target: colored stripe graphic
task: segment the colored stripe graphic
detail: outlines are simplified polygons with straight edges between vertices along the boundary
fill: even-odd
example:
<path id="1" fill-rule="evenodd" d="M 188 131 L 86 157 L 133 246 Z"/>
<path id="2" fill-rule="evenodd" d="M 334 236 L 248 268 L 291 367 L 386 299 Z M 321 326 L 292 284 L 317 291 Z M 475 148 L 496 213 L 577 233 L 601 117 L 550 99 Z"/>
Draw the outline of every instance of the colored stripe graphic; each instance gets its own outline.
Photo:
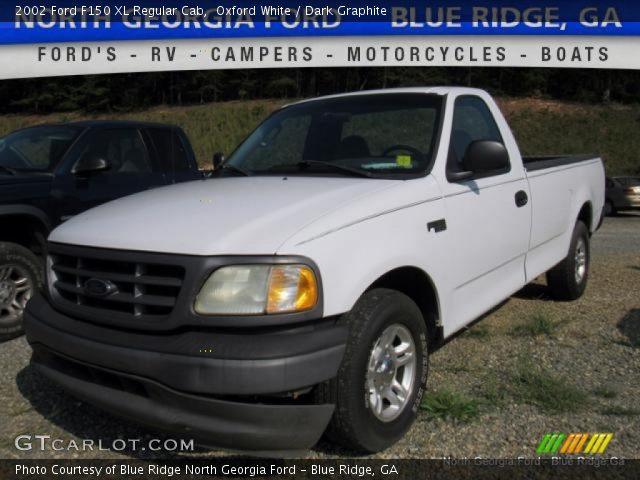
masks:
<path id="1" fill-rule="evenodd" d="M 580 453 L 589 436 L 587 433 L 583 433 L 585 434 L 582 434 L 582 438 L 578 444 L 575 448 L 575 450 L 571 453 L 576 453 L 576 454 Z"/>
<path id="2" fill-rule="evenodd" d="M 557 433 L 547 433 L 543 438 L 543 439 L 538 447 L 537 452 L 538 454 L 549 453 L 553 454 L 557 452 L 566 436 L 565 434 Z"/>
<path id="3" fill-rule="evenodd" d="M 562 442 L 566 436 L 565 434 L 558 434 L 558 436 L 555 443 L 554 443 L 552 449 L 551 447 L 550 453 L 556 453 L 560 447 L 562 443 Z"/>
<path id="4" fill-rule="evenodd" d="M 593 446 L 597 440 L 597 439 L 599 436 L 598 434 L 594 434 L 591 438 L 586 447 L 584 453 L 590 453 Z"/>
<path id="5" fill-rule="evenodd" d="M 568 450 L 573 448 L 572 445 L 577 436 L 578 435 L 571 433 L 567 438 L 560 451 L 561 454 L 567 453 Z"/>
<path id="6" fill-rule="evenodd" d="M 603 434 L 599 433 L 597 435 L 596 441 L 591 448 L 591 451 L 587 452 L 588 453 L 596 453 L 600 447 L 600 445 L 604 439 L 605 436 Z"/>
<path id="7" fill-rule="evenodd" d="M 545 434 L 536 451 L 539 454 L 580 454 L 581 452 L 587 454 L 603 454 L 613 437 L 613 433 L 571 433 L 568 435 L 561 433 L 549 433 Z M 582 449 L 586 443 L 586 448 Z"/>
<path id="8" fill-rule="evenodd" d="M 613 436 L 613 433 L 597 433 L 599 434 L 594 434 L 586 448 L 584 453 L 591 454 L 599 454 L 604 453 L 607 447 Z"/>
<path id="9" fill-rule="evenodd" d="M 598 452 L 600 454 L 604 453 L 604 452 L 607 447 L 613 436 L 613 433 L 608 433 L 605 438 Z"/>
<path id="10" fill-rule="evenodd" d="M 546 447 L 547 444 L 551 436 L 551 434 L 545 434 L 536 451 L 539 454 L 545 453 Z"/>

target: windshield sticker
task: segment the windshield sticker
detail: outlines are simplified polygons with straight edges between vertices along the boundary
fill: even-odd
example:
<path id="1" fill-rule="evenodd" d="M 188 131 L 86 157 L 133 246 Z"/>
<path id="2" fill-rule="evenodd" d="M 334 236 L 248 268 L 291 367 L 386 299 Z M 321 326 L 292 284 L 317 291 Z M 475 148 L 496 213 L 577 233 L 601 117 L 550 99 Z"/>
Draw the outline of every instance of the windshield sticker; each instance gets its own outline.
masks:
<path id="1" fill-rule="evenodd" d="M 412 157 L 409 155 L 399 155 L 397 156 L 396 157 L 396 165 L 405 168 L 412 168 Z"/>

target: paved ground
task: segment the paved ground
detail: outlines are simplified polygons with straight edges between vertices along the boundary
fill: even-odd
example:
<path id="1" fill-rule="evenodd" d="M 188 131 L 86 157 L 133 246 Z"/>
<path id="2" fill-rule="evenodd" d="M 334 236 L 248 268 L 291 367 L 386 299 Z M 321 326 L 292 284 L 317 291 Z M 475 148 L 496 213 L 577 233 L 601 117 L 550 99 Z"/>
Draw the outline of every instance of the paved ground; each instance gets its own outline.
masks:
<path id="1" fill-rule="evenodd" d="M 614 432 L 607 454 L 630 458 L 640 457 L 640 229 L 640 215 L 628 215 L 608 219 L 594 238 L 591 280 L 585 296 L 575 303 L 555 303 L 548 298 L 542 282 L 529 286 L 496 311 L 432 355 L 429 388 L 434 395 L 445 392 L 445 397 L 459 399 L 443 409 L 450 419 L 423 412 L 408 436 L 396 446 L 379 456 L 390 458 L 423 458 L 449 456 L 531 456 L 544 432 Z M 110 445 L 118 438 L 141 438 L 145 442 L 156 435 L 108 415 L 67 395 L 29 367 L 29 349 L 24 339 L 20 338 L 0 346 L 0 458 L 112 458 L 154 456 L 148 450 L 117 452 L 111 449 L 79 453 L 71 451 L 18 451 L 14 446 L 15 437 L 22 434 L 46 435 L 66 441 L 88 439 Z M 319 458 L 349 455 L 322 442 L 309 456 Z M 536 318 L 543 324 L 542 330 L 530 327 Z M 219 452 L 201 452 L 197 455 L 223 455 Z M 541 375 L 526 376 L 527 371 Z"/>

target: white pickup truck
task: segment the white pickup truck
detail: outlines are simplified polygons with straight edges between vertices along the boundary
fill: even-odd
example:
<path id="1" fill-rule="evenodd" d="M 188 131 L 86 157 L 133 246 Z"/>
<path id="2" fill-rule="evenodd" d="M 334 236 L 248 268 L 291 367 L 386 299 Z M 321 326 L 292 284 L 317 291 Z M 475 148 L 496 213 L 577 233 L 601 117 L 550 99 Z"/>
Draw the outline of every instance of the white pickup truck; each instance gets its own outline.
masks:
<path id="1" fill-rule="evenodd" d="M 509 128 L 493 99 L 484 91 L 462 88 L 412 88 L 365 92 L 314 99 L 283 107 L 265 120 L 219 168 L 213 178 L 152 190 L 109 203 L 73 218 L 50 235 L 46 291 L 30 300 L 26 312 L 26 333 L 34 352 L 32 361 L 44 374 L 77 396 L 121 416 L 191 438 L 204 445 L 256 452 L 303 450 L 314 445 L 322 434 L 356 451 L 377 452 L 397 442 L 413 423 L 426 387 L 429 351 L 546 271 L 550 290 L 557 299 L 572 300 L 582 296 L 588 279 L 590 236 L 601 224 L 604 199 L 604 166 L 597 156 L 523 158 Z"/>

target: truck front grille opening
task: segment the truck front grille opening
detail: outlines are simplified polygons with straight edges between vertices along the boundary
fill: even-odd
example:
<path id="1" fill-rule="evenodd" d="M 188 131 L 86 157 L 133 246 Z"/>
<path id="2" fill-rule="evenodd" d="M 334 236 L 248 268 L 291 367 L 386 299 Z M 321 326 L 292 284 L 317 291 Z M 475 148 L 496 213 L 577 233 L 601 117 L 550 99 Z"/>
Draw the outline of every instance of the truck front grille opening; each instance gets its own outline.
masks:
<path id="1" fill-rule="evenodd" d="M 52 253 L 51 261 L 52 286 L 58 298 L 79 308 L 97 309 L 131 315 L 133 317 L 149 317 L 167 316 L 171 314 L 175 306 L 184 280 L 185 270 L 182 266 L 147 263 L 142 260 L 138 262 L 101 259 L 91 257 L 86 255 L 80 256 Z M 106 289 L 104 293 L 87 288 L 89 280 L 96 281 Z"/>

